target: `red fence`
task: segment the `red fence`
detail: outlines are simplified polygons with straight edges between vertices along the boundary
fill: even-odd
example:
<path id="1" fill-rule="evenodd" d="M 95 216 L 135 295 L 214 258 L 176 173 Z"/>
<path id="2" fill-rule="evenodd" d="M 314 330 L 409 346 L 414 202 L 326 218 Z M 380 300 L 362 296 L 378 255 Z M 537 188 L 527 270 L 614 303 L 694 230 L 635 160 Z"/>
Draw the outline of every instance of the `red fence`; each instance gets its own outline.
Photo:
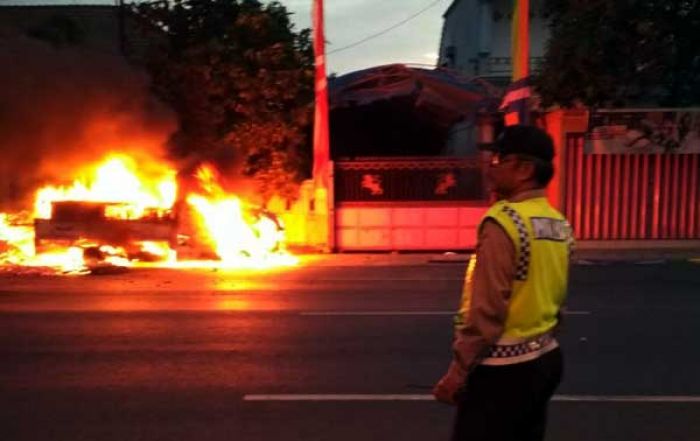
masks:
<path id="1" fill-rule="evenodd" d="M 700 154 L 584 154 L 584 135 L 574 135 L 567 138 L 564 177 L 564 212 L 572 224 L 578 239 L 588 240 L 651 239 L 700 239 Z"/>

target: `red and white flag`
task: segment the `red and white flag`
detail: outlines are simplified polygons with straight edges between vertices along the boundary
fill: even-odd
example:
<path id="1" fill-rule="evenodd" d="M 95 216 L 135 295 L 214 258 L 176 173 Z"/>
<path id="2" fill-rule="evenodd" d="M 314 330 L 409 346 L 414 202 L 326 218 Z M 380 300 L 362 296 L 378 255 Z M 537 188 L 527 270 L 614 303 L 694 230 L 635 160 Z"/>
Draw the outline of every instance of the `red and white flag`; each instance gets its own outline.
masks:
<path id="1" fill-rule="evenodd" d="M 323 0 L 314 0 L 313 7 L 313 43 L 315 58 L 315 100 L 314 141 L 313 178 L 317 185 L 328 189 L 329 161 L 330 161 L 328 88 L 326 67 L 324 23 Z"/>
<path id="2" fill-rule="evenodd" d="M 505 125 L 530 124 L 530 100 L 531 94 L 529 70 L 529 0 L 513 0 L 514 11 L 512 20 L 511 43 L 511 55 L 513 70 L 511 83 L 506 89 L 501 108 L 505 112 Z"/>

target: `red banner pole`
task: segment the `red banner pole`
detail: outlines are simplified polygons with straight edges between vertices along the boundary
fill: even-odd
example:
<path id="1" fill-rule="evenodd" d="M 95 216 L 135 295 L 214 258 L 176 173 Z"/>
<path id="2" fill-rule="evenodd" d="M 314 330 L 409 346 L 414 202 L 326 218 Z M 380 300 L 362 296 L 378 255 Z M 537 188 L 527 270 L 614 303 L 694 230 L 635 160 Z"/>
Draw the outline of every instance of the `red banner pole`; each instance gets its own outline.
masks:
<path id="1" fill-rule="evenodd" d="M 329 113 L 325 50 L 324 21 L 323 0 L 314 0 L 313 9 L 313 42 L 315 58 L 315 98 L 314 143 L 313 178 L 317 187 L 328 188 L 329 162 L 330 158 L 329 149 Z"/>

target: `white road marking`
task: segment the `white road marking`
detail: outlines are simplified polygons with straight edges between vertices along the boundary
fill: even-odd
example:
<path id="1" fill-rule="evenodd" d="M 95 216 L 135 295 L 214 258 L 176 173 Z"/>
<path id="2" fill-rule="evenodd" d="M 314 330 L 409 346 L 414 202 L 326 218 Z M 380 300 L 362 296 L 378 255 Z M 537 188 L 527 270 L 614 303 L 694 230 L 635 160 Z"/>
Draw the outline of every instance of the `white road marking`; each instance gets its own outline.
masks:
<path id="1" fill-rule="evenodd" d="M 432 395 L 416 394 L 394 394 L 382 395 L 360 394 L 289 394 L 269 395 L 264 394 L 260 395 L 246 395 L 243 397 L 244 401 L 425 401 L 429 399 L 435 400 Z"/>
<path id="2" fill-rule="evenodd" d="M 642 395 L 628 395 L 614 396 L 578 395 L 555 395 L 553 398 L 554 401 L 565 402 L 628 402 L 651 403 L 700 403 L 700 396 L 680 396 Z"/>
<path id="3" fill-rule="evenodd" d="M 455 314 L 455 311 L 407 311 L 389 310 L 385 311 L 377 310 L 372 311 L 307 311 L 299 313 L 302 316 L 451 316 Z M 590 315 L 591 311 L 572 311 L 563 311 L 563 315 Z"/>
<path id="4" fill-rule="evenodd" d="M 454 315 L 455 311 L 390 311 L 392 310 L 384 311 L 376 310 L 378 311 L 317 311 L 301 312 L 301 316 L 447 316 Z"/>
<path id="5" fill-rule="evenodd" d="M 250 394 L 243 397 L 243 401 L 362 401 L 434 401 L 434 396 L 427 394 Z M 614 395 L 610 396 L 600 395 L 555 395 L 551 400 L 555 402 L 576 402 L 593 403 L 600 402 L 623 403 L 700 403 L 700 396 L 690 396 L 632 395 Z"/>

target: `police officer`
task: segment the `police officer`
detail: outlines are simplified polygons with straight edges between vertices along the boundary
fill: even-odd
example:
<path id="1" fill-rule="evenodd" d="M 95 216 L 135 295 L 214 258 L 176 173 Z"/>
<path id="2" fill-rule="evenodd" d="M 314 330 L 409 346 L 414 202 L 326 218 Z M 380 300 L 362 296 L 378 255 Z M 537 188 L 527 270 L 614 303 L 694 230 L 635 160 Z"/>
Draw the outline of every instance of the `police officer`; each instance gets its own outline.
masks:
<path id="1" fill-rule="evenodd" d="M 477 249 L 468 266 L 462 296 L 461 308 L 455 319 L 454 357 L 447 371 L 432 392 L 438 401 L 458 405 L 452 440 L 520 440 L 543 440 L 548 403 L 561 379 L 563 363 L 561 351 L 553 333 L 559 321 L 561 308 L 566 295 L 572 234 L 570 226 L 563 216 L 547 202 L 544 191 L 552 177 L 554 150 L 552 140 L 546 132 L 532 126 L 511 126 L 506 128 L 493 146 L 488 175 L 500 200 L 489 209 L 479 227 Z"/>

